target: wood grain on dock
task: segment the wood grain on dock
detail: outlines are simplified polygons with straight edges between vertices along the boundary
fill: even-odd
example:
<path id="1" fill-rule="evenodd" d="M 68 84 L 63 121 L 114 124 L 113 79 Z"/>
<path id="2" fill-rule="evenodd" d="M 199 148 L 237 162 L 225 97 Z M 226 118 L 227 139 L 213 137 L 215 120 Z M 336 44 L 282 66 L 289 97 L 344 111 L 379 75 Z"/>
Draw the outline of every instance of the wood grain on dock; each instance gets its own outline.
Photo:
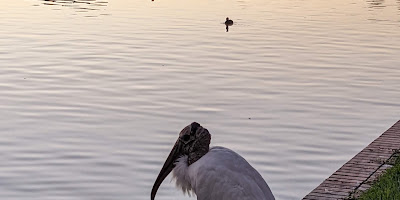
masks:
<path id="1" fill-rule="evenodd" d="M 325 200 L 348 199 L 354 195 L 369 188 L 372 181 L 383 172 L 391 166 L 387 164 L 396 152 L 398 153 L 400 148 L 400 121 L 397 121 L 395 124 L 360 152 L 323 182 L 316 188 L 303 198 L 303 200 Z"/>

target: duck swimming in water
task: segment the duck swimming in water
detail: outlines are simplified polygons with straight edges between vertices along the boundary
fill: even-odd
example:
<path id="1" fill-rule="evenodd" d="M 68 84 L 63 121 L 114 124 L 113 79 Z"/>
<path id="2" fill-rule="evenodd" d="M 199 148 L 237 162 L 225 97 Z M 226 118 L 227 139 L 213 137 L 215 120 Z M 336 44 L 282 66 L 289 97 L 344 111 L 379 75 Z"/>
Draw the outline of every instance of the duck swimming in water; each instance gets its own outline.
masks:
<path id="1" fill-rule="evenodd" d="M 230 26 L 233 25 L 233 21 L 228 18 L 230 17 L 227 17 L 225 23 L 226 26 Z"/>
<path id="2" fill-rule="evenodd" d="M 233 21 L 231 20 L 227 17 L 225 22 L 226 28 L 226 32 L 230 31 L 229 30 L 229 26 L 232 26 L 233 25 Z"/>

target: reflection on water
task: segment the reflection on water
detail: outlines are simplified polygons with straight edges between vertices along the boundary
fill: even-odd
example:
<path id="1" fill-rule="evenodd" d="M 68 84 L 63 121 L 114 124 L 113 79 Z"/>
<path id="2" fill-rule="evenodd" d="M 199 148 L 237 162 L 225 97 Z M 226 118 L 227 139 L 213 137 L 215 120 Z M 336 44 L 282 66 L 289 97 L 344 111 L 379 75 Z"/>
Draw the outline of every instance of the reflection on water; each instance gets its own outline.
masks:
<path id="1" fill-rule="evenodd" d="M 399 23 L 399 17 L 388 14 L 388 13 L 392 13 L 395 12 L 400 13 L 400 0 L 367 0 L 368 6 L 370 12 L 369 19 L 370 21 L 381 22 L 388 24 L 388 25 L 394 23 Z"/>
<path id="2" fill-rule="evenodd" d="M 400 12 L 400 0 L 397 0 L 398 5 L 398 9 Z"/>
<path id="3" fill-rule="evenodd" d="M 41 0 L 43 5 L 50 5 L 57 6 L 70 7 L 76 9 L 77 9 L 78 12 L 86 12 L 96 10 L 100 10 L 102 6 L 103 7 L 107 6 L 108 2 L 109 1 L 99 0 Z"/>
<path id="4" fill-rule="evenodd" d="M 384 4 L 385 0 L 367 0 L 368 4 L 369 2 L 369 7 L 372 8 L 381 8 L 386 7 L 382 4 Z"/>
<path id="5" fill-rule="evenodd" d="M 386 3 L 385 0 L 369 0 L 365 1 L 368 3 L 370 9 L 371 8 L 376 8 L 381 9 L 387 7 L 396 6 L 393 4 L 397 4 L 399 12 L 400 10 L 400 0 L 396 0 L 396 3 L 392 2 L 390 2 Z"/>

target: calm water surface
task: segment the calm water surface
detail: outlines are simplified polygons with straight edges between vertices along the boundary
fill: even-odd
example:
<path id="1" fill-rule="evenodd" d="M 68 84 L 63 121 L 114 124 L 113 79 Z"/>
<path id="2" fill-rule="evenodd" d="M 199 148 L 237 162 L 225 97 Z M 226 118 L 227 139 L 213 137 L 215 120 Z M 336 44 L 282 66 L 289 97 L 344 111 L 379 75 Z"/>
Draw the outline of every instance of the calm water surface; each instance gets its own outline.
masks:
<path id="1" fill-rule="evenodd" d="M 197 121 L 210 130 L 213 144 L 225 146 L 242 154 L 266 179 L 277 199 L 300 199 L 343 164 L 400 118 L 400 0 L 340 0 L 336 1 L 314 0 L 215 0 L 145 0 L 139 1 L 117 0 L 55 0 L 51 1 L 31 0 L 3 0 L 0 9 L 0 199 L 17 200 L 114 200 L 149 199 L 151 187 L 180 130 L 193 121 Z M 159 191 L 157 199 L 196 199 L 185 196 L 166 179 Z M 227 16 L 236 22 L 227 33 L 223 24 Z"/>

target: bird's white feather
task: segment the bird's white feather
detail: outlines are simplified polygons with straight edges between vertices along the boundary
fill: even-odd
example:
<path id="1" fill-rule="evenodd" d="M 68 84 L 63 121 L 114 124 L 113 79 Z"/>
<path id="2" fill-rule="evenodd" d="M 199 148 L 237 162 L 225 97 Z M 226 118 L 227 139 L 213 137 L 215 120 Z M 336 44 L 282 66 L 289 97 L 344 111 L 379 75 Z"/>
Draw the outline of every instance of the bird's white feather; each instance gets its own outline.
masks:
<path id="1" fill-rule="evenodd" d="M 197 196 L 197 200 L 275 200 L 270 189 L 262 177 L 243 157 L 231 150 L 223 147 L 213 147 L 202 157 L 194 163 L 190 165 L 187 164 L 187 157 L 180 157 L 175 164 L 176 165 L 173 171 L 173 176 L 176 180 L 177 187 L 181 188 L 186 193 L 190 193 L 192 190 Z"/>
<path id="2" fill-rule="evenodd" d="M 193 193 L 189 175 L 188 168 L 189 170 L 188 163 L 188 156 L 186 155 L 177 159 L 174 169 L 172 173 L 173 175 L 173 179 L 175 179 L 177 187 L 182 189 L 183 193 L 186 194 L 186 192 L 189 196 Z"/>

